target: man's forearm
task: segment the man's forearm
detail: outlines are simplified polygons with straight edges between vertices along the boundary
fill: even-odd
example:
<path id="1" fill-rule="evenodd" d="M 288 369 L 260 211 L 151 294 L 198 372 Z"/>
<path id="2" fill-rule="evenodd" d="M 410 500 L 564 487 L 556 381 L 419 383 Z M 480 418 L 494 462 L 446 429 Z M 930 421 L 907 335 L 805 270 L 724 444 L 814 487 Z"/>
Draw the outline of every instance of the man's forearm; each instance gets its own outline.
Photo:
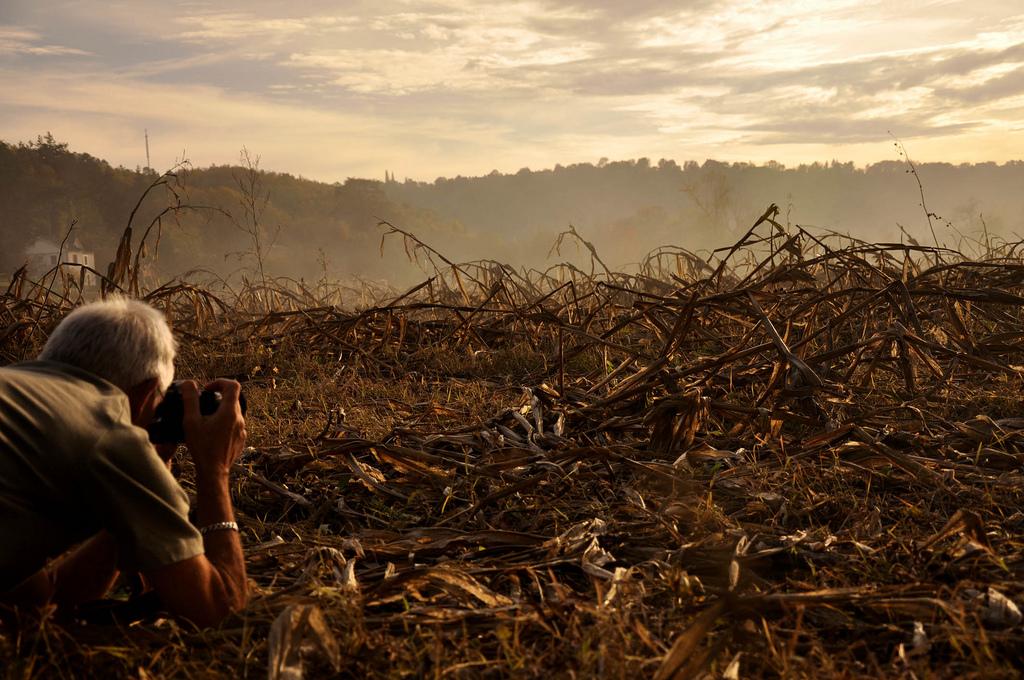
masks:
<path id="1" fill-rule="evenodd" d="M 246 572 L 239 533 L 231 530 L 216 530 L 207 533 L 204 537 L 204 545 L 206 556 L 220 575 L 229 608 L 235 610 L 245 605 L 247 594 Z M 234 521 L 234 514 L 230 498 L 228 474 L 205 475 L 201 474 L 197 479 L 197 503 L 196 516 L 200 528 L 221 522 Z"/>
<path id="2" fill-rule="evenodd" d="M 244 561 L 239 534 L 232 530 L 215 530 L 204 534 L 204 554 L 154 570 L 150 573 L 155 588 L 168 610 L 201 626 L 216 625 L 232 612 L 240 610 L 247 603 L 247 587 Z M 200 528 L 235 519 L 230 499 L 227 475 L 210 476 L 199 473 L 196 480 L 197 490 L 196 520 Z"/>

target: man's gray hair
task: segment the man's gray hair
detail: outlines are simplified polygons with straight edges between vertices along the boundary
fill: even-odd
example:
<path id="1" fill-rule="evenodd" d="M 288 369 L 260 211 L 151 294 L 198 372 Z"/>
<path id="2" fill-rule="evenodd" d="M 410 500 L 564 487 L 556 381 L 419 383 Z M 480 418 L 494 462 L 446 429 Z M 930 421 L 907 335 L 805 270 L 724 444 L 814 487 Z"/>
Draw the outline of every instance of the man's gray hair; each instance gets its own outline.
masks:
<path id="1" fill-rule="evenodd" d="M 161 392 L 166 390 L 173 378 L 176 343 L 164 315 L 158 310 L 143 302 L 122 297 L 114 297 L 87 304 L 73 310 L 53 331 L 38 358 L 65 363 L 88 371 L 112 383 L 125 391 L 149 379 L 156 378 Z"/>

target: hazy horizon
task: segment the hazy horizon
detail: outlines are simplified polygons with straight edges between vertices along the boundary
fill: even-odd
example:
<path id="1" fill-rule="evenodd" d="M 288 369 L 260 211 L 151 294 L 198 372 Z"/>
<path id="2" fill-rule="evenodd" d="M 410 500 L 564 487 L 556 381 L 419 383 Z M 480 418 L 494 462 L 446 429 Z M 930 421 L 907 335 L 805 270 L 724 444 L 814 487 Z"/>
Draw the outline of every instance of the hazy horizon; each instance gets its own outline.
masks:
<path id="1" fill-rule="evenodd" d="M 854 169 L 862 171 L 883 163 L 906 163 L 905 159 L 894 150 L 891 158 L 862 163 L 842 158 L 825 158 L 793 163 L 772 159 L 760 162 L 740 159 L 726 160 L 719 158 L 653 158 L 645 156 L 618 158 L 601 157 L 597 159 L 555 163 L 549 166 L 539 167 L 505 168 L 496 167 L 479 174 L 428 175 L 420 177 L 399 175 L 389 168 L 383 168 L 374 175 L 322 178 L 310 177 L 286 168 L 268 167 L 258 149 L 248 148 L 252 159 L 259 162 L 259 169 L 267 173 L 280 174 L 325 184 L 338 184 L 350 179 L 374 181 L 383 181 L 385 172 L 390 172 L 394 181 L 401 182 L 433 183 L 438 180 L 482 178 L 492 174 L 512 175 L 524 169 L 534 173 L 542 173 L 579 165 L 592 165 L 596 167 L 618 163 L 634 163 L 645 159 L 653 165 L 663 161 L 672 162 L 681 166 L 688 162 L 694 162 L 701 166 L 706 164 L 747 165 L 764 168 L 798 169 L 803 167 L 853 164 Z M 116 163 L 111 158 L 105 158 L 87 149 L 78 148 L 49 129 L 29 139 L 7 139 L 0 137 L 0 142 L 11 145 L 33 144 L 50 133 L 56 143 L 67 144 L 69 152 L 88 154 L 111 165 L 133 171 L 145 170 L 144 163 L 130 166 Z M 923 160 L 914 156 L 912 148 L 906 148 L 914 165 L 946 164 L 956 166 L 982 165 L 991 163 L 997 166 L 1024 162 L 1024 156 L 999 160 L 984 159 L 955 163 L 947 161 L 933 161 Z M 240 150 L 235 159 L 203 165 L 195 164 L 187 156 L 184 160 L 191 169 L 204 170 L 226 167 L 241 167 Z M 173 165 L 169 167 L 148 168 L 158 174 L 173 169 Z"/>
<path id="2" fill-rule="evenodd" d="M 559 255 L 550 249 L 570 225 L 596 247 L 609 267 L 632 267 L 662 245 L 701 251 L 731 245 L 772 202 L 779 206 L 781 222 L 848 234 L 871 241 L 894 242 L 907 240 L 971 250 L 983 242 L 1020 240 L 1024 205 L 1019 190 L 1024 178 L 1024 161 L 967 165 L 919 163 L 916 179 L 899 160 L 856 169 L 851 162 L 792 166 L 638 160 L 570 165 L 554 169 L 451 178 L 432 182 L 383 181 L 384 177 L 329 183 L 305 179 L 271 168 L 256 177 L 251 196 L 262 197 L 257 233 L 270 245 L 260 260 L 272 274 L 317 279 L 324 277 L 385 279 L 394 284 L 409 283 L 423 272 L 408 263 L 400 238 L 389 239 L 383 256 L 381 219 L 408 230 L 455 261 L 500 261 L 509 265 L 543 268 L 563 259 L 588 267 L 587 253 L 571 240 Z M 48 138 L 15 147 L 0 142 L 0 233 L 4 240 L 0 271 L 12 271 L 23 264 L 22 252 L 37 237 L 64 234 L 69 225 L 101 262 L 113 257 L 139 196 L 149 195 L 133 224 L 140 229 L 181 200 L 184 207 L 161 230 L 158 267 L 165 277 L 198 268 L 226 275 L 252 265 L 248 170 L 234 166 L 189 169 L 171 180 L 175 191 L 146 194 L 156 175 L 114 168 L 93 155 L 68 153 L 59 139 Z M 924 184 L 929 218 L 923 209 L 917 178 Z"/>

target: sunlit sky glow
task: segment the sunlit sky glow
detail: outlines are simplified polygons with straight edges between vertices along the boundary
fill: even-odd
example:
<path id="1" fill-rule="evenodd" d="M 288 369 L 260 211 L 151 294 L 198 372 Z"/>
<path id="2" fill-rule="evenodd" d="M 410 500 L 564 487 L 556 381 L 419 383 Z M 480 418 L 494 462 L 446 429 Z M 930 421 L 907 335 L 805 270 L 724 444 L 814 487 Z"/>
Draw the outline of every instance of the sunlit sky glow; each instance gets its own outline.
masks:
<path id="1" fill-rule="evenodd" d="M 329 181 L 355 176 L 382 177 L 385 170 L 417 179 L 547 167 L 608 157 L 799 163 L 834 159 L 863 163 L 895 159 L 890 132 L 900 138 L 918 161 L 1001 161 L 1024 158 L 1024 5 L 1018 0 L 835 0 L 772 2 L 752 0 L 632 0 L 483 2 L 376 0 L 369 2 L 230 0 L 221 1 L 1 0 L 0 13 L 0 140 L 28 140 L 48 130 L 77 149 L 131 167 L 145 164 L 143 129 L 149 129 L 153 167 L 166 168 L 184 155 L 198 166 L 235 162 L 243 145 L 261 156 L 263 167 Z"/>

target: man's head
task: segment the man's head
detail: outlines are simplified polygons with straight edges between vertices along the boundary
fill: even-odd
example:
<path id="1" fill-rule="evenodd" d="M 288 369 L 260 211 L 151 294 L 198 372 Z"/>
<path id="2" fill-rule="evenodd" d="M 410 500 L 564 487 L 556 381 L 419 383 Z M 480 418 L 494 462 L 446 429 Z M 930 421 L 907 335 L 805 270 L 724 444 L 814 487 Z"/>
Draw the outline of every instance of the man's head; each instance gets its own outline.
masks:
<path id="1" fill-rule="evenodd" d="M 132 402 L 133 421 L 137 411 L 151 409 L 173 379 L 176 344 L 165 318 L 161 312 L 142 302 L 121 297 L 115 297 L 81 306 L 69 314 L 52 333 L 39 356 L 40 360 L 50 360 L 69 364 L 90 372 L 114 384 L 126 392 Z"/>

